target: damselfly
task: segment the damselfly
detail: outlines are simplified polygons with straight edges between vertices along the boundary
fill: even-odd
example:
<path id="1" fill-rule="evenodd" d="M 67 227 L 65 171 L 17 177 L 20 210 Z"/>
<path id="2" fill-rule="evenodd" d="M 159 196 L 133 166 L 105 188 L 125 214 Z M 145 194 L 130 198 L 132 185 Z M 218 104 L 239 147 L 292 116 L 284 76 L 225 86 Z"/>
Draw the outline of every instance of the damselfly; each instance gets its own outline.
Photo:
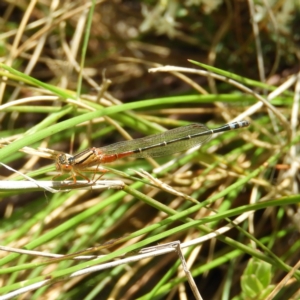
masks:
<path id="1" fill-rule="evenodd" d="M 90 181 L 86 176 L 81 173 L 87 171 L 90 167 L 97 166 L 96 171 L 105 172 L 105 170 L 99 170 L 98 167 L 102 164 L 113 162 L 118 159 L 131 156 L 141 158 L 166 156 L 186 150 L 205 143 L 210 140 L 213 134 L 245 127 L 249 126 L 250 122 L 244 120 L 227 124 L 215 129 L 210 129 L 202 124 L 193 124 L 173 129 L 160 133 L 141 138 L 119 142 L 104 147 L 98 148 L 94 147 L 83 151 L 73 156 L 65 154 L 59 154 L 56 159 L 56 169 L 62 173 L 65 172 L 71 172 L 71 176 L 68 178 L 73 178 L 73 183 L 76 183 L 76 176 L 78 176 Z"/>

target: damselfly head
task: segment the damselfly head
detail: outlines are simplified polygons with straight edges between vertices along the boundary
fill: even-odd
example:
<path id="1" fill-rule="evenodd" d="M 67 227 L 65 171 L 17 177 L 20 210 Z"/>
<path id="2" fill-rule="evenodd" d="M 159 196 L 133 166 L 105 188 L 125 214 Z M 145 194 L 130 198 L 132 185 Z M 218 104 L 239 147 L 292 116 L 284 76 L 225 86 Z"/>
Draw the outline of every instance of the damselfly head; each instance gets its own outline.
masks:
<path id="1" fill-rule="evenodd" d="M 56 159 L 56 169 L 60 171 L 65 170 L 71 170 L 72 168 L 72 159 L 71 155 L 69 158 L 66 154 L 59 154 Z"/>

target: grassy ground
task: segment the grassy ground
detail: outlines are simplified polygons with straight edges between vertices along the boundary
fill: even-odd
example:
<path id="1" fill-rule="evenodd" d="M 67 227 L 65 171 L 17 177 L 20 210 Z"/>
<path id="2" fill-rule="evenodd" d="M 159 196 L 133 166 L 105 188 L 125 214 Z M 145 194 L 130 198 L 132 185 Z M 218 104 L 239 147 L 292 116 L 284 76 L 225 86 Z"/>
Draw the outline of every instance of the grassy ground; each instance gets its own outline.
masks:
<path id="1" fill-rule="evenodd" d="M 194 299 L 300 299 L 299 241 L 299 98 L 300 94 L 298 38 L 296 32 L 299 8 L 293 1 L 276 1 L 268 6 L 239 1 L 230 1 L 213 6 L 214 1 L 190 6 L 173 1 L 141 2 L 136 1 L 54 2 L 13 3 L 1 2 L 0 123 L 1 200 L 0 239 L 0 300 L 17 296 L 21 299 Z M 126 158 L 102 165 L 108 171 L 101 176 L 93 170 L 76 169 L 86 177 L 76 176 L 76 181 L 55 168 L 55 160 L 63 153 L 73 155 L 91 147 L 101 147 L 127 139 L 143 137 L 193 123 L 203 123 L 212 129 L 235 120 L 248 120 L 251 126 L 216 135 L 199 149 L 164 157 L 141 159 Z"/>

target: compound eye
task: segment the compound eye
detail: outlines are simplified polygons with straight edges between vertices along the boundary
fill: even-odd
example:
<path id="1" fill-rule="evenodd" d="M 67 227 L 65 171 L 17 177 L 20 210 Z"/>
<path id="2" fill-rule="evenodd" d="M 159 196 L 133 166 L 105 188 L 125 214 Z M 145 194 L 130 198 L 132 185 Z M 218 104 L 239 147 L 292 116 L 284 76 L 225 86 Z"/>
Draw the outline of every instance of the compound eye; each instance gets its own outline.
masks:
<path id="1" fill-rule="evenodd" d="M 73 161 L 71 157 L 69 158 L 66 157 L 68 156 L 64 154 L 60 154 L 57 156 L 56 163 L 56 169 L 59 170 L 67 170 L 67 171 L 72 169 L 72 161 Z"/>
<path id="2" fill-rule="evenodd" d="M 65 154 L 62 154 L 58 155 L 57 159 L 59 164 L 65 165 L 63 164 L 68 164 L 68 160 Z"/>

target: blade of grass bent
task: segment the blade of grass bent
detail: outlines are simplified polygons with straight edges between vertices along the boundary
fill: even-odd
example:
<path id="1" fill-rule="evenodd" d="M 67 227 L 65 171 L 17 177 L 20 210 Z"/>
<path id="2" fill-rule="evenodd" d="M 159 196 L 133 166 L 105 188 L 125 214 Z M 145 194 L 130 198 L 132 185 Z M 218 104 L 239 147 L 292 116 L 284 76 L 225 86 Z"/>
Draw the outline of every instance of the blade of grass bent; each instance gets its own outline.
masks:
<path id="1" fill-rule="evenodd" d="M 18 150 L 23 147 L 27 146 L 42 139 L 55 134 L 68 128 L 73 127 L 83 122 L 88 121 L 101 116 L 111 115 L 117 113 L 124 111 L 133 109 L 144 108 L 152 106 L 166 105 L 166 103 L 161 103 L 161 101 L 154 99 L 156 100 L 148 100 L 137 102 L 124 104 L 116 106 L 109 107 L 98 111 L 87 113 L 59 123 L 51 126 L 38 132 L 34 133 L 12 143 L 4 148 L 0 149 L 0 161 L 5 157 Z M 175 101 L 175 103 L 182 103 L 182 99 L 178 100 L 180 101 Z M 199 101 L 190 101 L 196 103 Z M 174 99 L 171 103 L 174 104 Z"/>

